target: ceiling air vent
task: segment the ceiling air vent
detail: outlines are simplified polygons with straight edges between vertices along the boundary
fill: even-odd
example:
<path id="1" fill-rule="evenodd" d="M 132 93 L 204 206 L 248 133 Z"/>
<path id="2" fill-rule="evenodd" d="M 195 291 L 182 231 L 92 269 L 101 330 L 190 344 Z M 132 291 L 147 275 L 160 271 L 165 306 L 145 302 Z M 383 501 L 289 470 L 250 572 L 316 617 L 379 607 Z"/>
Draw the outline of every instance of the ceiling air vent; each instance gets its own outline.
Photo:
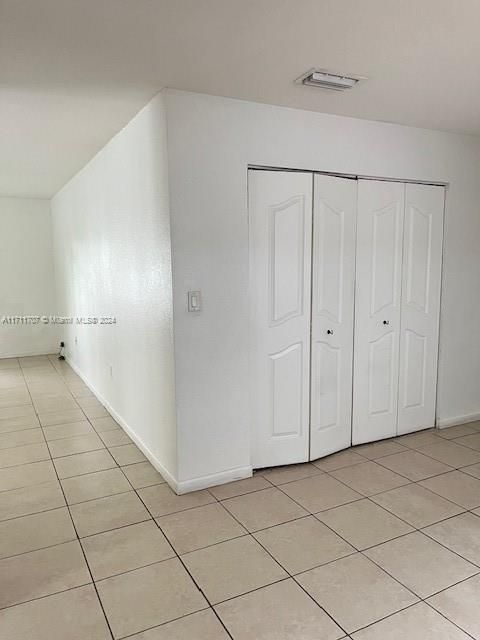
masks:
<path id="1" fill-rule="evenodd" d="M 297 82 L 305 85 L 334 90 L 338 91 L 342 91 L 353 88 L 357 84 L 366 78 L 359 76 L 340 74 L 324 70 L 311 69 L 300 77 Z"/>

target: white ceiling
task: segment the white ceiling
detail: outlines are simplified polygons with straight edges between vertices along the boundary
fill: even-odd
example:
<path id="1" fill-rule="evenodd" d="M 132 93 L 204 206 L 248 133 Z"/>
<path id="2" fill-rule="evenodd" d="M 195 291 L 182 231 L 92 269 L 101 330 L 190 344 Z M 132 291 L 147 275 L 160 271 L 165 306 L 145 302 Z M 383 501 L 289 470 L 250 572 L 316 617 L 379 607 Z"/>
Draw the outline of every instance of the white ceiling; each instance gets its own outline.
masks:
<path id="1" fill-rule="evenodd" d="M 287 106 L 480 135 L 480 37 L 480 2 L 476 0 L 0 0 L 0 194 L 49 198 L 107 142 L 160 88 L 165 86 Z M 313 66 L 368 76 L 369 81 L 344 94 L 295 85 L 294 79 Z"/>

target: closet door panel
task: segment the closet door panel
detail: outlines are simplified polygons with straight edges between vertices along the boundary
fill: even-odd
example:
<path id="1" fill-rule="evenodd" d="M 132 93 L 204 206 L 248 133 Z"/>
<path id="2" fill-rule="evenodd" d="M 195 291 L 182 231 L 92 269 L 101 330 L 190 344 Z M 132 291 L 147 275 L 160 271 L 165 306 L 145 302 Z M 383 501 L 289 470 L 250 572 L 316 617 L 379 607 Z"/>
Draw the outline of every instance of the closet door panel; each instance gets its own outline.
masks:
<path id="1" fill-rule="evenodd" d="M 314 180 L 313 247 L 312 270 L 312 314 L 311 337 L 312 345 L 311 374 L 311 424 L 310 459 L 316 459 L 351 445 L 351 412 L 352 390 L 354 274 L 355 250 L 355 222 L 357 181 L 316 174 Z"/>
<path id="2" fill-rule="evenodd" d="M 309 437 L 309 391 L 311 279 L 312 174 L 307 173 L 250 170 L 249 176 L 250 270 L 251 308 L 251 387 L 253 467 L 262 467 L 306 461 L 308 457 Z"/>
<path id="3" fill-rule="evenodd" d="M 398 417 L 398 430 L 400 434 L 434 426 L 435 419 L 439 318 L 443 232 L 444 188 L 438 186 L 407 184 L 406 189 L 403 258 L 399 394 Z"/>
<path id="4" fill-rule="evenodd" d="M 355 336 L 353 415 L 353 445 L 394 436 L 397 430 L 397 416 L 402 260 L 402 246 L 405 184 L 383 181 L 359 180 L 358 187 Z"/>

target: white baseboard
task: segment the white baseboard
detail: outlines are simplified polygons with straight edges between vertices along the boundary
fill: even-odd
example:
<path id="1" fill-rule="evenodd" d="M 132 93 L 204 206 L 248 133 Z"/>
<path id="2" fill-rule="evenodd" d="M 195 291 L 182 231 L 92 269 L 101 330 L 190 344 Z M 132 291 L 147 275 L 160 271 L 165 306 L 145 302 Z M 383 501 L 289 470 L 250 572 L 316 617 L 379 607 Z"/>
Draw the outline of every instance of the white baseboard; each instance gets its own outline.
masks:
<path id="1" fill-rule="evenodd" d="M 190 492 L 207 488 L 213 486 L 251 477 L 253 473 L 251 466 L 232 469 L 214 474 L 180 482 L 165 468 L 147 446 L 137 435 L 126 422 L 105 399 L 88 380 L 82 372 L 69 357 L 66 357 L 66 361 L 112 416 L 142 452 L 158 472 L 162 475 L 173 491 L 179 495 Z"/>
<path id="2" fill-rule="evenodd" d="M 109 403 L 88 380 L 79 368 L 67 355 L 65 359 L 69 365 L 104 406 L 111 415 L 138 447 L 154 467 L 162 476 L 173 490 L 177 493 L 179 493 L 177 480 L 160 462 L 152 452 L 131 428 L 123 418 L 115 410 Z"/>
<path id="3" fill-rule="evenodd" d="M 248 478 L 253 475 L 253 470 L 251 466 L 241 467 L 206 476 L 184 481 L 177 483 L 177 489 L 176 491 L 179 495 L 193 491 L 204 489 L 210 487 Z"/>
<path id="4" fill-rule="evenodd" d="M 452 426 L 476 421 L 480 420 L 480 413 L 475 413 L 462 415 L 454 417 L 446 418 L 437 418 L 437 428 L 442 429 Z"/>

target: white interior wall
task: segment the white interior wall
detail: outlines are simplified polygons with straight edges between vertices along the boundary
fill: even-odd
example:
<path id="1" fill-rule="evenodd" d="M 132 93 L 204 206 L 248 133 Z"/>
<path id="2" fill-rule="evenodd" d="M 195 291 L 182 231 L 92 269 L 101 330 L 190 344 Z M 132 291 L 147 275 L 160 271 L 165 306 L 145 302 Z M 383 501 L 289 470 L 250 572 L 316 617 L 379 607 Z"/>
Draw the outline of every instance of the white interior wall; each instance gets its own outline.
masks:
<path id="1" fill-rule="evenodd" d="M 438 419 L 444 424 L 480 417 L 480 336 L 476 330 L 480 276 L 478 261 L 480 182 L 478 178 L 480 142 L 475 138 L 169 90 L 158 96 L 79 173 L 52 201 L 59 300 L 57 311 L 68 316 L 109 315 L 118 317 L 116 326 L 66 328 L 67 353 L 74 366 L 168 476 L 181 492 L 250 474 L 247 167 L 252 164 L 397 178 L 448 182 L 444 282 L 441 319 Z M 203 294 L 203 311 L 197 314 L 187 313 L 186 291 L 200 289 Z M 169 223 L 172 237 L 174 285 L 172 314 Z M 175 329 L 175 357 L 173 346 L 173 325 Z"/>
<path id="2" fill-rule="evenodd" d="M 248 331 L 248 251 L 247 170 L 248 164 L 316 170 L 415 180 L 448 182 L 446 212 L 444 274 L 441 321 L 438 406 L 438 420 L 442 425 L 480 417 L 480 333 L 478 329 L 480 276 L 478 247 L 480 242 L 480 142 L 476 138 L 240 101 L 170 90 L 166 92 L 168 132 L 170 200 L 174 282 L 174 309 L 179 476 L 180 491 L 248 475 L 250 468 Z M 203 312 L 187 313 L 186 292 L 190 289 L 203 291 Z"/>
<path id="3" fill-rule="evenodd" d="M 100 326 L 66 326 L 64 334 L 68 359 L 167 478 L 175 478 L 177 471 L 175 413 L 171 264 L 165 111 L 161 93 L 153 100 L 78 174 L 52 200 L 59 313 L 70 316 L 114 316 L 117 324 Z"/>
<path id="4" fill-rule="evenodd" d="M 55 314 L 55 288 L 52 249 L 52 233 L 49 200 L 0 197 L 0 358 L 51 353 L 58 350 L 58 330 L 55 325 L 41 321 L 37 324 L 9 324 L 4 321 L 4 316 L 51 316 Z"/>

